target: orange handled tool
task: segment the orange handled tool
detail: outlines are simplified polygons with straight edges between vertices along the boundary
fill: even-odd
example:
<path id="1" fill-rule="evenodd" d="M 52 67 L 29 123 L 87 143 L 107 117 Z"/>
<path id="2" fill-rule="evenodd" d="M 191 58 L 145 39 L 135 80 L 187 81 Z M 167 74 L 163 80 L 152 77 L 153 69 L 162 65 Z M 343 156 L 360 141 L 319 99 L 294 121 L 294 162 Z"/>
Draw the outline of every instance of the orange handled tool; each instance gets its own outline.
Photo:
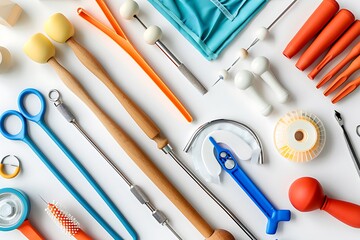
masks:
<path id="1" fill-rule="evenodd" d="M 336 15 L 327 25 L 313 42 L 301 56 L 297 62 L 296 65 L 297 68 L 302 71 L 312 64 L 322 53 L 338 39 L 355 20 L 355 16 L 349 11 L 345 9 L 341 9 Z"/>
<path id="2" fill-rule="evenodd" d="M 344 59 L 328 73 L 320 80 L 316 87 L 319 88 L 325 84 L 334 76 L 349 62 L 354 58 L 360 55 L 360 43 L 359 41 L 356 45 Z"/>
<path id="3" fill-rule="evenodd" d="M 340 92 L 336 94 L 332 100 L 332 103 L 336 103 L 354 91 L 360 84 L 360 77 L 356 79 L 347 84 Z"/>
<path id="4" fill-rule="evenodd" d="M 135 61 L 147 74 L 162 91 L 176 107 L 182 114 L 188 122 L 191 122 L 193 119 L 188 111 L 156 73 L 144 59 L 131 43 L 127 37 L 103 0 L 96 0 L 101 9 L 112 26 L 114 30 L 111 29 L 96 19 L 87 12 L 82 8 L 78 8 L 78 15 L 87 21 L 103 32 L 111 38 L 132 57 Z"/>
<path id="5" fill-rule="evenodd" d="M 30 240 L 45 240 L 37 230 L 33 227 L 28 219 L 24 221 L 18 229 L 24 236 Z"/>
<path id="6" fill-rule="evenodd" d="M 92 240 L 92 238 L 85 233 L 80 227 L 79 223 L 78 222 L 73 216 L 66 212 L 61 209 L 60 208 L 57 203 L 50 203 L 46 202 L 43 198 L 43 201 L 47 204 L 47 208 L 45 210 L 48 214 L 65 233 L 70 236 L 78 240 Z"/>
<path id="7" fill-rule="evenodd" d="M 309 79 L 314 79 L 319 72 L 332 60 L 347 48 L 360 34 L 360 21 L 356 20 L 352 25 L 331 48 L 324 58 L 323 59 L 308 75 Z"/>
<path id="8" fill-rule="evenodd" d="M 341 85 L 355 72 L 360 69 L 360 54 L 350 65 L 347 69 L 338 76 L 332 83 L 324 92 L 324 95 L 327 96 L 337 89 L 340 85 Z"/>
<path id="9" fill-rule="evenodd" d="M 287 58 L 291 58 L 295 55 L 324 27 L 337 12 L 339 9 L 339 4 L 334 0 L 323 0 L 322 2 L 292 39 L 287 46 L 283 52 L 283 53 Z"/>

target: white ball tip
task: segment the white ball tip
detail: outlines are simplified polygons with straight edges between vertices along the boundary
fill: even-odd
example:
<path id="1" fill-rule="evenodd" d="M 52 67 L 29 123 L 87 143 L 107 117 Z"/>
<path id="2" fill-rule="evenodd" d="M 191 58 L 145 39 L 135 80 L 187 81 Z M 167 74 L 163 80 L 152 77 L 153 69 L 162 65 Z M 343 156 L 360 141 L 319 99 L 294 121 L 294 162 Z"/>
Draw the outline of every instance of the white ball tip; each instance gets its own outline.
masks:
<path id="1" fill-rule="evenodd" d="M 127 0 L 121 5 L 120 10 L 120 15 L 124 18 L 128 20 L 132 19 L 133 17 L 139 13 L 139 7 L 138 3 L 132 0 Z"/>
<path id="2" fill-rule="evenodd" d="M 269 69 L 270 62 L 269 61 L 266 57 L 260 56 L 262 57 L 257 57 L 252 61 L 251 65 L 252 71 L 259 75 L 260 75 Z"/>
<path id="3" fill-rule="evenodd" d="M 224 80 L 225 80 L 229 79 L 229 75 L 228 71 L 227 71 L 224 69 L 223 69 L 219 71 L 219 73 L 218 77 Z"/>
<path id="4" fill-rule="evenodd" d="M 248 88 L 252 83 L 252 81 L 254 77 L 254 75 L 250 72 L 246 70 L 240 70 L 236 75 L 234 81 L 235 86 L 240 89 L 244 90 Z"/>
<path id="5" fill-rule="evenodd" d="M 268 32 L 269 32 L 267 28 L 263 27 L 259 28 L 256 32 L 256 36 L 260 41 L 265 39 L 268 34 Z"/>
<path id="6" fill-rule="evenodd" d="M 149 45 L 154 45 L 157 41 L 161 39 L 162 35 L 162 33 L 161 29 L 157 26 L 151 25 L 153 26 L 149 26 L 145 31 L 143 36 L 146 43 L 151 44 Z"/>

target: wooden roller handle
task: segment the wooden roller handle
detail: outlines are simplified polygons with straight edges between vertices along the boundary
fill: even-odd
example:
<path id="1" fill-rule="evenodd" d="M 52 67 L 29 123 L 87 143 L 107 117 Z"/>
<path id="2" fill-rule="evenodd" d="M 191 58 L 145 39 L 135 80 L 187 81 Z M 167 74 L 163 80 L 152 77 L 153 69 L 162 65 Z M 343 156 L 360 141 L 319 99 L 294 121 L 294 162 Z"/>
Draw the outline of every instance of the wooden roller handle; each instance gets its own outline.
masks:
<path id="1" fill-rule="evenodd" d="M 193 225 L 205 238 L 211 237 L 215 232 L 211 227 L 181 194 L 170 182 L 160 170 L 155 165 L 150 159 L 130 137 L 99 107 L 89 95 L 78 81 L 52 57 L 48 62 L 55 70 L 67 87 L 74 93 L 89 107 L 102 123 L 117 142 L 135 163 L 147 176 L 167 197 L 179 210 Z"/>
<path id="2" fill-rule="evenodd" d="M 113 94 L 123 106 L 125 109 L 148 137 L 156 142 L 159 149 L 163 148 L 168 144 L 168 140 L 161 133 L 158 127 L 147 114 L 128 97 L 115 83 L 111 78 L 97 59 L 85 48 L 81 45 L 72 37 L 67 40 L 67 44 L 71 47 L 73 51 L 82 64 L 106 85 L 106 86 Z"/>

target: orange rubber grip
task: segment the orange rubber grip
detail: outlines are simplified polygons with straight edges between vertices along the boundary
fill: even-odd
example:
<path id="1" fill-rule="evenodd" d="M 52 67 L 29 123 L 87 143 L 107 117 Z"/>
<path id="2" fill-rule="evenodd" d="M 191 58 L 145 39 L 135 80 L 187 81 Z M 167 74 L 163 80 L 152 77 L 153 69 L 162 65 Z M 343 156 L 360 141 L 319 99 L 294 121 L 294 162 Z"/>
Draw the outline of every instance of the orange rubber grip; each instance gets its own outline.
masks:
<path id="1" fill-rule="evenodd" d="M 325 26 L 336 13 L 339 9 L 339 4 L 334 0 L 323 0 L 321 4 L 318 7 L 308 19 L 297 33 L 292 39 L 287 46 L 283 52 L 286 57 L 290 59 L 295 55 Z"/>
<path id="2" fill-rule="evenodd" d="M 33 227 L 28 219 L 23 222 L 23 223 L 18 229 L 24 236 L 31 240 L 45 240 L 45 238 L 41 236 L 41 234 Z"/>
<path id="3" fill-rule="evenodd" d="M 327 96 L 329 95 L 342 85 L 344 82 L 348 80 L 353 73 L 360 69 L 360 54 L 349 66 L 349 67 L 340 74 L 328 87 L 324 92 L 324 95 Z"/>
<path id="4" fill-rule="evenodd" d="M 327 25 L 321 32 L 318 36 L 314 41 L 306 50 L 301 56 L 299 60 L 297 61 L 296 66 L 299 70 L 304 70 L 314 62 L 320 55 L 340 37 L 348 28 L 355 20 L 355 16 L 348 10 L 342 8 L 337 14 Z"/>
<path id="5" fill-rule="evenodd" d="M 352 203 L 333 199 L 329 198 L 326 198 L 326 200 L 324 204 L 321 209 L 327 212 L 339 220 L 346 224 L 355 228 L 360 228 L 360 206 Z"/>
<path id="6" fill-rule="evenodd" d="M 360 77 L 354 80 L 349 83 L 333 97 L 332 102 L 334 104 L 338 102 L 344 98 L 348 95 L 352 93 L 360 84 Z"/>
<path id="7" fill-rule="evenodd" d="M 316 87 L 319 88 L 321 87 L 330 80 L 334 76 L 349 62 L 360 54 L 360 43 L 359 41 L 346 57 L 320 80 Z"/>
<path id="8" fill-rule="evenodd" d="M 332 60 L 346 49 L 360 34 L 360 21 L 356 20 L 352 25 L 331 48 L 324 58 L 323 59 L 308 75 L 309 79 L 314 79 L 319 72 Z"/>
<path id="9" fill-rule="evenodd" d="M 78 240 L 92 240 L 92 238 L 85 233 L 85 232 L 80 229 L 78 231 L 73 237 Z"/>

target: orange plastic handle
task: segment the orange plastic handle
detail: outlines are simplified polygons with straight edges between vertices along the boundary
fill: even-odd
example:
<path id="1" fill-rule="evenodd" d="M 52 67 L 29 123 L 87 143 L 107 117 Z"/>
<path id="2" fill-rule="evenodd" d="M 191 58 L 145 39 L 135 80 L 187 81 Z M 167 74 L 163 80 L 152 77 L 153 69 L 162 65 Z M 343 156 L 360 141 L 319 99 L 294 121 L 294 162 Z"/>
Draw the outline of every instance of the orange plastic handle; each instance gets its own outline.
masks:
<path id="1" fill-rule="evenodd" d="M 297 33 L 292 39 L 286 47 L 283 53 L 286 57 L 291 58 L 295 55 L 324 27 L 337 12 L 339 9 L 339 4 L 334 0 L 323 0 L 321 4 L 318 7 L 308 19 Z"/>
<path id="2" fill-rule="evenodd" d="M 326 198 L 325 202 L 321 209 L 327 212 L 342 222 L 346 224 L 355 228 L 360 228 L 360 206 L 352 203 L 333 199 L 329 198 Z"/>
<path id="3" fill-rule="evenodd" d="M 92 240 L 92 238 L 85 233 L 85 232 L 80 229 L 79 229 L 77 233 L 74 235 L 73 236 L 75 239 L 80 240 Z"/>
<path id="4" fill-rule="evenodd" d="M 125 38 L 118 34 L 114 31 L 97 20 L 89 14 L 85 9 L 79 8 L 77 11 L 80 17 L 81 17 L 96 27 L 107 35 L 111 38 L 132 57 L 135 61 L 147 74 L 161 90 L 175 106 L 181 113 L 186 119 L 188 122 L 192 122 L 193 119 L 191 115 L 188 111 L 172 92 L 162 80 L 144 59 L 136 50 L 130 42 Z M 111 17 L 110 11 L 104 11 L 105 14 L 110 14 Z M 102 9 L 104 8 L 104 4 L 102 1 Z"/>
<path id="5" fill-rule="evenodd" d="M 355 16 L 348 10 L 342 8 L 336 15 L 327 25 L 313 42 L 301 56 L 297 62 L 296 67 L 300 70 L 304 70 L 314 62 L 322 53 L 338 39 L 355 20 Z"/>
<path id="6" fill-rule="evenodd" d="M 30 240 L 45 240 L 45 238 L 41 236 L 41 234 L 33 227 L 28 219 L 27 220 L 26 219 L 20 227 L 18 227 L 18 229 L 19 231 Z"/>
<path id="7" fill-rule="evenodd" d="M 357 44 L 343 60 L 328 73 L 320 80 L 316 87 L 319 88 L 328 82 L 332 77 L 336 75 L 338 71 L 339 71 L 349 62 L 360 54 L 360 42 L 357 43 Z"/>
<path id="8" fill-rule="evenodd" d="M 309 79 L 314 79 L 319 72 L 332 60 L 347 48 L 360 34 L 360 21 L 356 20 L 352 25 L 331 48 L 324 58 L 323 59 L 308 75 Z"/>
<path id="9" fill-rule="evenodd" d="M 324 92 L 324 95 L 327 96 L 333 92 L 341 85 L 355 72 L 360 69 L 360 54 L 350 65 L 347 69 L 340 74 L 332 83 Z"/>
<path id="10" fill-rule="evenodd" d="M 354 80 L 349 83 L 332 99 L 332 103 L 334 104 L 341 100 L 348 95 L 354 91 L 360 84 L 360 77 L 355 80 Z"/>

